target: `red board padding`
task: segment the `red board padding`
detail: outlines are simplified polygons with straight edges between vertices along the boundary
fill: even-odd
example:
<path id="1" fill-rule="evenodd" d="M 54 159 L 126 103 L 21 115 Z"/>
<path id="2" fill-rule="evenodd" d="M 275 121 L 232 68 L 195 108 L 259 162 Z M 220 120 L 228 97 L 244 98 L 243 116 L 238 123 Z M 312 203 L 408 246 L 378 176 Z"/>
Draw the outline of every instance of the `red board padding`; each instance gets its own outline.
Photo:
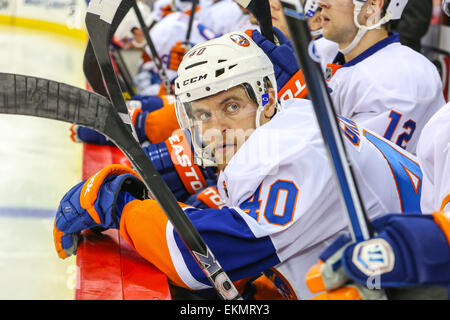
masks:
<path id="1" fill-rule="evenodd" d="M 150 263 L 144 259 L 132 248 L 125 241 L 117 230 L 110 229 L 100 234 L 96 234 L 91 231 L 82 232 L 83 239 L 80 243 L 77 252 L 77 284 L 75 292 L 75 299 L 80 300 L 171 300 L 167 277 Z M 126 158 L 117 147 L 84 144 L 83 153 L 82 180 L 86 179 L 108 164 L 130 164 Z"/>

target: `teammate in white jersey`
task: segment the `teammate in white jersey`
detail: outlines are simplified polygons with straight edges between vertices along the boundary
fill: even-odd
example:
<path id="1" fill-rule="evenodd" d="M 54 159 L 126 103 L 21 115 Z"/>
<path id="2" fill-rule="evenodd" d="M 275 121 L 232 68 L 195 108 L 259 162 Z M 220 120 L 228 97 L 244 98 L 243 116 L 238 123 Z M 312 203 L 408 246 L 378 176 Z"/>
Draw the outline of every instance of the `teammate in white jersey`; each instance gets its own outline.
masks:
<path id="1" fill-rule="evenodd" d="M 208 7 L 201 10 L 196 17 L 200 23 L 207 26 L 217 34 L 220 35 L 234 31 L 245 31 L 237 29 L 239 26 L 249 20 L 248 14 L 244 14 L 237 3 L 232 0 L 214 0 Z"/>
<path id="2" fill-rule="evenodd" d="M 435 66 L 424 56 L 399 43 L 399 37 L 395 34 L 389 34 L 386 25 L 390 19 L 399 19 L 408 0 L 384 0 L 370 1 L 348 0 L 319 0 L 319 5 L 322 9 L 322 24 L 324 37 L 339 44 L 340 54 L 334 62 L 343 67 L 336 71 L 329 82 L 332 97 L 337 113 L 359 122 L 409 151 L 415 153 L 417 142 L 423 127 L 433 114 L 445 104 L 441 80 Z"/>
<path id="3" fill-rule="evenodd" d="M 423 174 L 423 182 L 421 194 L 421 208 L 424 215 L 407 215 L 389 214 L 373 222 L 375 235 L 371 239 L 355 244 L 343 236 L 330 245 L 320 256 L 320 263 L 312 267 L 308 273 L 307 283 L 313 293 L 324 292 L 314 298 L 331 300 L 356 299 L 372 299 L 381 297 L 379 290 L 368 289 L 387 289 L 387 297 L 391 299 L 449 299 L 450 275 L 450 102 L 435 113 L 423 129 L 417 145 L 417 155 Z M 443 11 L 450 17 L 450 0 L 442 0 Z M 376 279 L 377 284 L 375 288 L 372 279 Z"/>
<path id="4" fill-rule="evenodd" d="M 157 53 L 164 64 L 168 64 L 172 48 L 179 42 L 180 43 L 187 41 L 193 44 L 197 44 L 216 37 L 216 33 L 195 19 L 193 23 L 189 39 L 186 39 L 190 16 L 184 12 L 180 11 L 176 11 L 167 15 L 157 23 L 154 26 L 150 31 L 150 36 L 154 44 Z M 143 95 L 155 95 L 159 93 L 159 89 L 160 81 L 157 68 L 152 60 L 142 66 L 143 72 L 137 76 L 138 88 L 139 93 Z M 167 67 L 166 74 L 171 82 L 177 75 L 176 70 Z M 146 46 L 145 50 L 150 57 L 152 57 L 149 46 Z"/>
<path id="5" fill-rule="evenodd" d="M 333 102 L 337 113 L 360 123 L 410 152 L 415 153 L 417 141 L 423 126 L 437 110 L 445 104 L 441 81 L 437 69 L 426 57 L 399 43 L 399 35 L 388 33 L 389 20 L 400 18 L 407 0 L 378 0 L 374 1 L 346 0 L 322 0 L 317 2 L 321 8 L 323 37 L 338 44 L 340 52 L 334 61 L 330 60 L 326 74 Z M 286 56 L 286 50 L 276 50 L 252 36 L 270 57 L 276 68 L 283 70 L 292 78 L 281 87 L 280 97 L 306 97 L 306 89 L 301 71 L 295 72 L 285 66 L 285 61 L 296 61 Z M 283 56 L 277 56 L 277 51 L 281 52 Z"/>
<path id="6" fill-rule="evenodd" d="M 199 209 L 185 206 L 186 213 L 220 263 L 233 281 L 264 274 L 272 281 L 285 298 L 304 299 L 312 297 L 303 279 L 307 271 L 316 261 L 318 255 L 337 234 L 346 228 L 346 222 L 327 154 L 310 101 L 294 99 L 278 105 L 273 65 L 262 50 L 244 33 L 235 32 L 206 42 L 191 49 L 183 59 L 175 85 L 178 102 L 177 109 L 180 125 L 191 133 L 196 161 L 204 166 L 215 166 L 219 168 L 218 188 L 227 205 L 219 209 Z M 155 200 L 136 200 L 127 192 L 121 191 L 123 176 L 106 171 L 91 178 L 89 184 L 99 187 L 81 189 L 88 182 L 83 182 L 69 191 L 62 201 L 56 222 L 55 239 L 60 253 L 73 254 L 73 246 L 67 251 L 63 240 L 66 233 L 74 233 L 73 225 L 78 226 L 82 216 L 85 229 L 90 213 L 83 209 L 84 198 L 94 199 L 101 226 L 109 228 L 119 228 L 123 237 L 144 257 L 165 273 L 173 284 L 194 290 L 210 288 L 210 285 Z M 414 158 L 392 143 L 362 128 L 355 122 L 341 118 L 341 126 L 364 203 L 371 219 L 389 212 L 420 212 L 420 197 L 421 171 Z M 174 156 L 180 153 L 180 136 L 172 138 Z M 189 157 L 180 156 L 178 161 L 181 166 L 190 164 Z"/>
<path id="7" fill-rule="evenodd" d="M 432 212 L 438 210 L 450 212 L 450 102 L 436 113 L 426 125 L 423 130 L 417 148 L 417 154 L 423 173 L 423 181 L 421 207 L 423 212 Z"/>

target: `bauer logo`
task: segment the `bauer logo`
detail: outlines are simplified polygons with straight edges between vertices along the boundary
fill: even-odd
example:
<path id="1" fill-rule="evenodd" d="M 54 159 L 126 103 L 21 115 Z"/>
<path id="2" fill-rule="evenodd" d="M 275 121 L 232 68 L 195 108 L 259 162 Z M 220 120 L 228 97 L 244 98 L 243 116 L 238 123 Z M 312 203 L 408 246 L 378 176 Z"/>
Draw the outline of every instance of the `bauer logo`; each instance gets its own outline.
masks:
<path id="1" fill-rule="evenodd" d="M 237 34 L 232 34 L 231 36 L 230 34 L 230 39 L 235 43 L 239 45 L 239 46 L 246 47 L 250 46 L 250 43 L 248 39 L 241 35 Z"/>
<path id="2" fill-rule="evenodd" d="M 380 275 L 392 271 L 394 266 L 395 260 L 392 248 L 388 242 L 383 239 L 374 239 L 357 244 L 354 249 L 352 260 L 361 272 L 368 276 Z"/>

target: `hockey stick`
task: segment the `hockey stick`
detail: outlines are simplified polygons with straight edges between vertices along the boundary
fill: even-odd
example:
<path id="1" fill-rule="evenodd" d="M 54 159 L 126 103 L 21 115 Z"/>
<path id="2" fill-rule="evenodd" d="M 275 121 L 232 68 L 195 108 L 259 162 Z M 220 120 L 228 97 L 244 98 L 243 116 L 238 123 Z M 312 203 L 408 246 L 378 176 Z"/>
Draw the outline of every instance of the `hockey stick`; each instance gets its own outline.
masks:
<path id="1" fill-rule="evenodd" d="M 130 97 L 135 95 L 136 94 L 136 90 L 134 86 L 133 87 L 133 82 L 132 77 L 124 59 L 122 53 L 122 49 L 117 46 L 113 46 L 113 49 L 111 50 L 112 60 L 114 61 L 115 65 L 119 71 L 118 78 L 123 82 Z"/>
<path id="2" fill-rule="evenodd" d="M 136 1 L 137 0 L 132 0 L 133 4 L 133 8 L 135 12 L 147 43 L 150 49 L 152 56 L 154 62 L 157 68 L 160 79 L 163 84 L 167 94 L 171 95 L 175 94 L 171 84 L 166 72 L 165 68 L 159 56 L 152 40 L 149 33 L 149 29 L 146 25 Z"/>
<path id="3" fill-rule="evenodd" d="M 33 116 L 63 121 L 80 125 L 96 130 L 115 143 L 133 165 L 147 187 L 166 214 L 169 220 L 205 274 L 223 299 L 241 299 L 238 292 L 180 206 L 170 190 L 129 130 L 109 100 L 98 94 L 62 83 L 45 79 L 14 74 L 0 73 L 0 113 Z"/>
<path id="4" fill-rule="evenodd" d="M 303 7 L 300 0 L 281 0 L 282 4 L 291 35 L 293 35 L 292 40 L 295 51 L 303 72 L 308 90 L 308 95 L 312 101 L 319 126 L 331 160 L 335 175 L 340 187 L 340 192 L 346 208 L 348 221 L 353 241 L 361 241 L 368 240 L 373 234 L 361 198 L 356 182 L 353 170 L 344 145 L 335 111 L 320 64 L 320 58 L 316 56 L 314 45 L 304 12 Z"/>
<path id="5" fill-rule="evenodd" d="M 262 35 L 269 40 L 274 43 L 276 43 L 274 38 L 272 22 L 270 7 L 270 4 L 268 0 L 233 0 L 240 5 L 245 8 L 254 15 L 255 19 L 258 21 Z"/>
<path id="6" fill-rule="evenodd" d="M 83 63 L 83 71 L 86 79 L 93 90 L 98 93 L 104 95 L 102 96 L 108 97 L 108 93 L 104 85 L 101 71 L 99 67 L 91 41 L 89 40 L 85 53 Z M 107 43 L 110 44 L 115 33 L 119 25 L 127 14 L 129 9 L 127 10 L 123 10 L 117 13 L 114 18 L 111 25 L 110 33 L 108 37 Z"/>
<path id="7" fill-rule="evenodd" d="M 128 12 L 132 6 L 133 1 L 129 0 L 125 1 L 111 1 L 106 3 L 101 0 L 94 0 L 89 3 L 86 15 L 85 21 L 91 44 L 107 89 L 108 95 L 122 120 L 127 124 L 136 140 L 138 140 L 136 132 L 130 116 L 116 75 L 110 58 L 109 49 L 109 42 L 112 37 L 112 29 L 113 21 L 117 23 L 117 16 L 124 17 Z"/>
<path id="8" fill-rule="evenodd" d="M 240 295 L 229 278 L 220 266 L 194 226 L 179 205 L 176 199 L 160 175 L 139 145 L 137 139 L 127 143 L 133 148 L 128 150 L 123 146 L 126 141 L 119 141 L 111 139 L 122 150 L 145 182 L 148 189 L 164 211 L 168 219 L 184 242 L 201 269 L 222 298 L 227 299 L 239 299 Z M 105 83 L 111 98 L 111 109 L 116 111 L 123 120 L 123 115 L 120 114 L 120 102 L 124 102 L 123 97 L 111 94 L 118 88 L 117 78 L 114 73 L 103 72 L 102 66 L 106 66 L 106 71 L 110 70 L 110 63 L 108 51 L 101 47 L 102 42 L 96 43 L 105 39 L 115 15 L 129 9 L 130 4 L 136 4 L 135 0 L 91 0 L 86 17 L 86 23 L 89 33 L 97 36 L 91 38 L 93 47 L 103 75 Z M 120 125 L 121 131 L 126 131 L 126 126 Z M 125 133 L 121 133 L 120 138 L 125 137 Z M 131 139 L 131 133 L 126 138 Z M 103 46 L 107 45 L 103 42 Z"/>
<path id="9" fill-rule="evenodd" d="M 96 59 L 94 51 L 92 45 L 90 41 L 88 41 L 83 61 L 83 72 L 87 81 L 90 86 L 95 92 L 104 96 L 104 97 L 108 97 L 108 93 L 104 85 L 103 80 L 99 66 Z"/>
<path id="10" fill-rule="evenodd" d="M 190 42 L 191 34 L 194 21 L 195 14 L 197 10 L 198 0 L 192 0 L 192 5 L 189 19 L 188 26 L 184 43 L 185 49 L 186 47 L 186 52 L 190 50 L 191 47 Z"/>

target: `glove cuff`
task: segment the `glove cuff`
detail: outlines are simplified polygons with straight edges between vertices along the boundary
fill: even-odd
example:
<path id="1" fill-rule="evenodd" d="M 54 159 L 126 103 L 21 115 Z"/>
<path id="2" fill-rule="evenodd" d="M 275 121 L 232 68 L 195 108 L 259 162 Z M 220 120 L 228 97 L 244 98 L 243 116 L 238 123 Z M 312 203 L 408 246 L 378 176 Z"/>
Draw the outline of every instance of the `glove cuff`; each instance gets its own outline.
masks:
<path id="1" fill-rule="evenodd" d="M 96 209 L 95 204 L 97 200 L 99 191 L 107 177 L 114 175 L 130 174 L 138 177 L 137 173 L 136 173 L 130 168 L 126 166 L 114 164 L 115 165 L 110 165 L 101 170 L 94 175 L 89 178 L 84 184 L 81 190 L 80 195 L 80 204 L 81 208 L 87 210 L 89 214 L 92 218 L 97 224 L 101 224 L 100 216 Z"/>
<path id="2" fill-rule="evenodd" d="M 432 215 L 410 214 L 392 214 L 373 221 L 373 227 L 378 234 L 376 238 L 356 244 L 351 245 L 343 252 L 342 263 L 349 276 L 355 281 L 364 285 L 377 285 L 383 288 L 413 286 L 428 286 L 450 284 L 450 253 L 448 241 L 445 234 L 433 220 Z"/>
<path id="3" fill-rule="evenodd" d="M 279 90 L 278 94 L 280 98 L 280 101 L 288 100 L 290 99 L 297 98 L 302 99 L 306 98 L 308 93 L 306 84 L 302 70 L 301 69 L 296 72 L 286 84 Z"/>

